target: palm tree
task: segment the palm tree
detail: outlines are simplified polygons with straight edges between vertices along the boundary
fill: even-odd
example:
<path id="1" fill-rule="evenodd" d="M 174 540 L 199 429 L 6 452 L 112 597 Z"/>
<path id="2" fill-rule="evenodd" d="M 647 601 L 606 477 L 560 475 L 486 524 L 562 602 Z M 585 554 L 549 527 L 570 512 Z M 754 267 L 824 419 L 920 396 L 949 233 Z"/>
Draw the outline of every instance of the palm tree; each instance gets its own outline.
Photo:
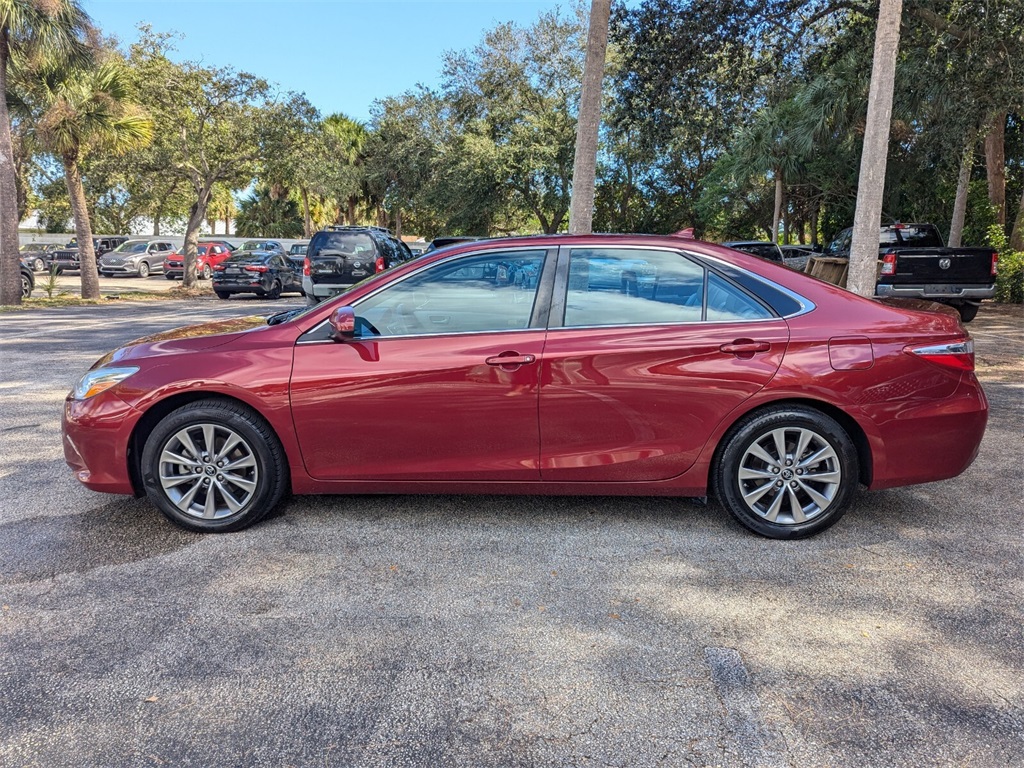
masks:
<path id="1" fill-rule="evenodd" d="M 40 86 L 40 113 L 37 128 L 42 145 L 59 158 L 63 167 L 75 224 L 81 267 L 81 294 L 83 298 L 100 298 L 96 258 L 92 242 L 92 232 L 82 180 L 80 166 L 83 159 L 95 150 L 117 155 L 145 145 L 153 138 L 153 120 L 128 101 L 128 81 L 125 70 L 116 62 L 108 61 L 89 68 L 76 67 L 64 68 L 42 79 Z"/>
<path id="2" fill-rule="evenodd" d="M 863 296 L 873 296 L 875 292 L 879 236 L 892 114 L 896 62 L 902 16 L 902 0 L 881 0 L 875 35 L 875 47 L 861 162 L 847 285 L 848 290 Z"/>
<path id="3" fill-rule="evenodd" d="M 338 169 L 341 192 L 345 200 L 339 200 L 347 205 L 347 224 L 355 224 L 356 204 L 366 195 L 359 170 L 363 162 L 363 155 L 369 133 L 365 125 L 340 113 L 328 116 L 323 122 L 323 130 L 328 139 L 341 154 L 340 158 L 345 167 Z"/>
<path id="4" fill-rule="evenodd" d="M 68 60 L 82 56 L 86 49 L 86 37 L 91 28 L 89 19 L 77 0 L 0 0 L 0 96 L 8 94 L 8 74 L 12 59 L 29 58 L 39 55 Z M 14 161 L 10 117 L 6 98 L 0 98 L 0 305 L 13 305 L 21 302 L 21 285 L 18 261 L 18 228 L 16 167 Z"/>
<path id="5" fill-rule="evenodd" d="M 576 141 L 569 220 L 569 232 L 589 234 L 592 230 L 596 177 L 596 162 L 601 111 L 602 90 L 609 26 L 610 0 L 592 0 L 588 38 L 577 126 Z"/>

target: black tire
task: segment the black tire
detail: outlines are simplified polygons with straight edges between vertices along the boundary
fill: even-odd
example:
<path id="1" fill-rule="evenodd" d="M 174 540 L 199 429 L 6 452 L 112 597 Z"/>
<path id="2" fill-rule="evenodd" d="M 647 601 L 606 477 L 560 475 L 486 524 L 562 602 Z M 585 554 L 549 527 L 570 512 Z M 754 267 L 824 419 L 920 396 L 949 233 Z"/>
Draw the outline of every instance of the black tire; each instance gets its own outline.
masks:
<path id="1" fill-rule="evenodd" d="M 34 272 L 41 272 L 45 271 L 46 267 L 44 259 L 40 257 L 36 257 L 32 263 L 32 268 Z"/>
<path id="2" fill-rule="evenodd" d="M 276 300 L 280 299 L 282 291 L 281 284 L 275 280 L 269 290 L 265 292 L 265 298 L 272 300 Z"/>
<path id="3" fill-rule="evenodd" d="M 176 279 L 176 276 L 172 273 L 165 273 L 165 278 L 172 281 Z"/>
<path id="4" fill-rule="evenodd" d="M 147 278 L 150 273 L 150 267 L 147 261 L 143 261 L 139 263 L 138 272 L 138 277 L 143 278 Z"/>
<path id="5" fill-rule="evenodd" d="M 30 297 L 33 289 L 33 282 L 31 278 L 24 273 L 21 273 L 21 296 L 24 300 Z"/>
<path id="6" fill-rule="evenodd" d="M 215 291 L 216 296 L 220 299 L 225 300 L 229 299 L 231 293 L 223 291 Z"/>
<path id="7" fill-rule="evenodd" d="M 961 318 L 962 323 L 968 323 L 975 319 L 979 309 L 979 305 L 975 304 L 971 304 L 963 304 L 958 307 L 957 308 Z"/>
<path id="8" fill-rule="evenodd" d="M 212 272 L 211 268 L 209 264 L 204 264 L 203 268 L 200 275 L 200 279 L 208 280 L 212 277 Z"/>
<path id="9" fill-rule="evenodd" d="M 732 427 L 719 445 L 712 467 L 712 487 L 717 498 L 736 520 L 753 532 L 773 539 L 798 539 L 816 534 L 835 524 L 845 513 L 858 487 L 859 477 L 858 455 L 852 439 L 838 422 L 817 410 L 802 406 L 778 406 L 751 413 Z M 779 455 L 777 437 L 783 444 L 784 457 Z"/>
<path id="10" fill-rule="evenodd" d="M 64 269 L 59 267 L 54 270 L 56 275 L 61 275 L 64 273 Z"/>
<path id="11" fill-rule="evenodd" d="M 214 533 L 237 531 L 257 523 L 273 510 L 288 489 L 287 464 L 282 446 L 270 426 L 254 411 L 240 403 L 213 399 L 193 402 L 176 409 L 162 419 L 147 438 L 141 457 L 141 475 L 147 495 L 166 517 L 179 526 L 193 531 Z M 212 436 L 212 445 L 206 445 L 207 438 Z"/>

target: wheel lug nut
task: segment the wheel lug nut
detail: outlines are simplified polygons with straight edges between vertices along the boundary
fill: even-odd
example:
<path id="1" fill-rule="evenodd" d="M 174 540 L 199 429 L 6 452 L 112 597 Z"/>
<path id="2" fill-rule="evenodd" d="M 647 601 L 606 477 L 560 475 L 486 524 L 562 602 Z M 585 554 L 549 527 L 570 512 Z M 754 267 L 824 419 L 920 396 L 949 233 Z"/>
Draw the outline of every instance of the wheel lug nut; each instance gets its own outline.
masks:
<path id="1" fill-rule="evenodd" d="M 798 487 L 798 483 L 796 481 L 792 481 L 789 485 L 793 488 L 797 488 Z"/>
<path id="2" fill-rule="evenodd" d="M 774 467 L 773 466 L 772 471 L 774 474 L 778 474 L 780 471 L 781 470 L 777 467 Z"/>
<path id="3" fill-rule="evenodd" d="M 783 481 L 780 480 L 775 483 L 776 487 L 780 487 L 780 488 L 784 485 Z"/>
<path id="4" fill-rule="evenodd" d="M 217 480 L 220 481 L 221 481 L 224 479 L 223 475 L 219 474 L 217 476 Z"/>
<path id="5" fill-rule="evenodd" d="M 803 475 L 803 471 L 802 469 L 798 469 L 797 468 L 796 473 L 798 476 L 802 476 Z"/>
<path id="6" fill-rule="evenodd" d="M 791 459 L 787 459 L 786 461 L 786 465 L 787 467 L 792 465 L 792 463 L 793 463 Z"/>

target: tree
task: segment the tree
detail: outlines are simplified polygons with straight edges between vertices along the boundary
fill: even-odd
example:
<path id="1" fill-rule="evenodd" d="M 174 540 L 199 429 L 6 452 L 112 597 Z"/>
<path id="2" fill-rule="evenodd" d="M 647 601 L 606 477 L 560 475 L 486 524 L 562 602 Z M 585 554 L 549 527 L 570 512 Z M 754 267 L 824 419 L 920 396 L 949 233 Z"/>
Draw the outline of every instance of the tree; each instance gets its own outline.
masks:
<path id="1" fill-rule="evenodd" d="M 273 197 L 267 185 L 260 185 L 252 194 L 241 200 L 236 218 L 236 233 L 242 237 L 266 237 L 297 238 L 303 235 L 303 225 L 298 203 L 289 196 Z"/>
<path id="2" fill-rule="evenodd" d="M 185 232 L 183 285 L 189 289 L 197 284 L 196 261 L 199 230 L 206 218 L 213 191 L 219 183 L 235 189 L 247 187 L 257 174 L 268 147 L 281 148 L 289 121 L 283 104 L 272 100 L 270 84 L 258 77 L 226 68 L 205 68 L 192 63 L 174 64 L 168 58 L 169 40 L 142 30 L 142 38 L 132 49 L 131 58 L 148 83 L 143 102 L 164 129 L 155 136 L 152 155 L 168 176 L 182 180 L 192 192 Z"/>
<path id="3" fill-rule="evenodd" d="M 578 116 L 569 223 L 569 231 L 573 233 L 590 233 L 592 229 L 596 176 L 596 167 L 604 74 L 610 14 L 610 0 L 592 0 L 581 96 Z"/>
<path id="4" fill-rule="evenodd" d="M 44 3 L 37 0 L 0 0 L 0 94 L 5 95 L 0 101 L 0 305 L 13 305 L 21 303 L 21 285 L 18 252 L 18 186 L 7 98 L 9 69 L 12 61 L 41 57 L 69 61 L 82 57 L 87 48 L 86 38 L 90 28 L 89 19 L 77 0 L 50 0 Z"/>
<path id="5" fill-rule="evenodd" d="M 153 131 L 152 119 L 128 101 L 127 80 L 122 67 L 116 61 L 107 61 L 91 67 L 66 66 L 50 72 L 39 84 L 40 110 L 37 128 L 43 146 L 59 158 L 63 168 L 75 225 L 81 268 L 81 294 L 83 298 L 96 299 L 100 297 L 96 257 L 92 242 L 92 230 L 81 173 L 81 164 L 90 153 L 98 151 L 119 154 L 151 140 Z"/>
<path id="6" fill-rule="evenodd" d="M 875 36 L 875 51 L 862 156 L 847 285 L 847 289 L 864 296 L 873 296 L 875 292 L 879 234 L 890 131 L 896 63 L 902 12 L 902 0 L 881 0 Z"/>

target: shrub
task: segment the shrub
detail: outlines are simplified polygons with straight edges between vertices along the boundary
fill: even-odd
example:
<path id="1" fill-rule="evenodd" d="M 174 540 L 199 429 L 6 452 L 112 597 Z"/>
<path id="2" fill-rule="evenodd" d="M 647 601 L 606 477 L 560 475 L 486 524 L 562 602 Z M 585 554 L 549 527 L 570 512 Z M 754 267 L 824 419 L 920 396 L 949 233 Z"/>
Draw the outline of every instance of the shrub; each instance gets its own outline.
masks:
<path id="1" fill-rule="evenodd" d="M 989 244 L 999 252 L 998 272 L 996 283 L 996 300 L 1001 302 L 1016 303 L 1024 303 L 1024 251 L 1015 251 L 1010 248 L 1007 238 L 1002 228 L 997 224 L 989 228 L 988 235 Z"/>

